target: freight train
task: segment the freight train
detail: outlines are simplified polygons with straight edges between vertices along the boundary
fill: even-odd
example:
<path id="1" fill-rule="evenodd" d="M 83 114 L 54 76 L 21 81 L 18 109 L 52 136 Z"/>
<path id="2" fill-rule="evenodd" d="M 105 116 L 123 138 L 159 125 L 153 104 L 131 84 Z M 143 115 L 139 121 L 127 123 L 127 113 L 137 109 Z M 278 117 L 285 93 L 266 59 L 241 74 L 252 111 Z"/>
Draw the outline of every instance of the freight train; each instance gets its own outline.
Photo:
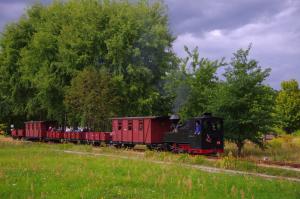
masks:
<path id="1" fill-rule="evenodd" d="M 103 144 L 108 145 L 112 145 L 118 148 L 126 147 L 131 148 L 138 144 L 146 145 L 148 148 L 174 152 L 179 153 L 202 154 L 210 154 L 221 153 L 224 151 L 223 124 L 223 119 L 221 118 L 215 117 L 208 113 L 207 113 L 202 116 L 193 118 L 182 123 L 177 115 L 173 115 L 170 117 L 155 116 L 139 117 L 123 117 L 111 118 L 111 131 L 92 132 L 87 130 L 75 131 L 66 131 L 55 128 L 55 122 L 39 121 L 31 121 L 25 122 L 25 129 L 12 129 L 11 134 L 13 138 L 31 140 L 62 142 L 88 143 L 98 145 Z"/>

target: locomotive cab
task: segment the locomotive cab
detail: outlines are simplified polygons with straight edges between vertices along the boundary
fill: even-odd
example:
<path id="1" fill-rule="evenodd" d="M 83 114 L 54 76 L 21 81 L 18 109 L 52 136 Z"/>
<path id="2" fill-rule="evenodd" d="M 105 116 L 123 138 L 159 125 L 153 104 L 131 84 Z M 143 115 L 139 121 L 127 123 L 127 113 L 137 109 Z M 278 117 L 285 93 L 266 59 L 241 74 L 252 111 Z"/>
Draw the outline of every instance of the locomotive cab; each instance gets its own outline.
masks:
<path id="1" fill-rule="evenodd" d="M 219 153 L 223 152 L 224 147 L 223 138 L 223 119 L 221 118 L 215 117 L 208 113 L 205 113 L 203 116 L 190 119 L 181 125 L 177 124 L 173 130 L 165 135 L 164 142 L 171 146 L 173 150 L 176 150 L 196 154 L 202 154 Z"/>

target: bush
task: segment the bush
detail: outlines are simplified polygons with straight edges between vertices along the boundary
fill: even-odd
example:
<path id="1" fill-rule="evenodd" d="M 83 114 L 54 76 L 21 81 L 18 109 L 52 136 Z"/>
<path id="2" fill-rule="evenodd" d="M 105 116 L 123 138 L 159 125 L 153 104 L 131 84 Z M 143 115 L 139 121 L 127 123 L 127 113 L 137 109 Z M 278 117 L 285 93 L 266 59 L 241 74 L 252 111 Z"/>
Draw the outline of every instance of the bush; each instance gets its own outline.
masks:
<path id="1" fill-rule="evenodd" d="M 287 134 L 286 131 L 285 131 L 282 129 L 278 127 L 275 127 L 272 129 L 276 135 L 286 135 Z"/>
<path id="2" fill-rule="evenodd" d="M 197 156 L 193 159 L 193 163 L 198 164 L 203 164 L 205 162 L 205 158 L 202 156 Z"/>
<path id="3" fill-rule="evenodd" d="M 284 145 L 285 140 L 282 138 L 275 138 L 277 139 L 272 139 L 272 140 L 268 142 L 268 146 L 272 148 L 282 148 L 283 143 Z"/>
<path id="4" fill-rule="evenodd" d="M 297 147 L 300 148 L 300 137 L 297 137 L 293 139 L 292 142 L 296 148 Z"/>
<path id="5" fill-rule="evenodd" d="M 221 168 L 228 169 L 234 169 L 238 166 L 237 165 L 238 160 L 231 154 L 233 153 L 229 153 L 228 156 L 223 157 L 222 159 L 217 162 L 217 166 Z"/>
<path id="6" fill-rule="evenodd" d="M 300 129 L 292 133 L 293 136 L 300 136 Z"/>
<path id="7" fill-rule="evenodd" d="M 6 135 L 7 125 L 3 124 L 0 124 L 0 135 Z"/>
<path id="8" fill-rule="evenodd" d="M 188 162 L 190 158 L 191 157 L 187 154 L 180 154 L 178 158 L 178 161 L 181 162 Z"/>

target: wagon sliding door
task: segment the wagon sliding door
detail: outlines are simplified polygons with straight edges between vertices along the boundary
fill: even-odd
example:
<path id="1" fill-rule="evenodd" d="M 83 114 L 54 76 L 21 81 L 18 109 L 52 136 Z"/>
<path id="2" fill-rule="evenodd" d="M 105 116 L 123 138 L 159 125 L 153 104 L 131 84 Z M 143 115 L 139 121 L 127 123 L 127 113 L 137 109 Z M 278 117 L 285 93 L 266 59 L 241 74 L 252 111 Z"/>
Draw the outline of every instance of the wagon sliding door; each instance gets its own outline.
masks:
<path id="1" fill-rule="evenodd" d="M 135 144 L 139 143 L 139 133 L 140 135 L 139 121 L 144 121 L 141 119 L 134 119 L 133 122 L 133 127 L 132 138 L 132 142 Z"/>
<path id="2" fill-rule="evenodd" d="M 137 137 L 138 143 L 143 144 L 144 144 L 144 126 L 145 120 L 143 119 L 139 119 L 138 122 L 139 122 L 138 127 L 137 135 L 138 135 Z"/>
<path id="3" fill-rule="evenodd" d="M 112 140 L 115 142 L 121 142 L 122 140 L 122 133 L 123 125 L 122 120 L 116 119 L 117 120 L 113 120 L 113 135 Z"/>
<path id="4" fill-rule="evenodd" d="M 151 138 L 152 134 L 151 136 L 152 132 L 151 125 L 152 119 L 150 118 L 146 118 L 148 119 L 144 119 L 143 124 L 143 140 L 142 140 L 144 144 L 151 144 Z"/>
<path id="5" fill-rule="evenodd" d="M 133 140 L 133 120 L 128 120 L 127 123 L 128 121 L 127 126 L 128 129 L 127 134 L 127 142 L 131 144 Z"/>

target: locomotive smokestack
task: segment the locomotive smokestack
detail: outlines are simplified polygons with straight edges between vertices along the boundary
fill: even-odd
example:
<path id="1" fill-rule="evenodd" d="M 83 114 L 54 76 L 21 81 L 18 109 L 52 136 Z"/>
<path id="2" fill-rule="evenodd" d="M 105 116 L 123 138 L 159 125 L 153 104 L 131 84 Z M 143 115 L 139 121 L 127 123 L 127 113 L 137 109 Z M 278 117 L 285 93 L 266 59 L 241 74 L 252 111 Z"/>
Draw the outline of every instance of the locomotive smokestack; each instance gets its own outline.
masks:
<path id="1" fill-rule="evenodd" d="M 175 114 L 174 114 L 170 116 L 170 121 L 171 119 L 172 124 L 176 126 L 178 123 L 180 119 L 179 115 Z"/>

